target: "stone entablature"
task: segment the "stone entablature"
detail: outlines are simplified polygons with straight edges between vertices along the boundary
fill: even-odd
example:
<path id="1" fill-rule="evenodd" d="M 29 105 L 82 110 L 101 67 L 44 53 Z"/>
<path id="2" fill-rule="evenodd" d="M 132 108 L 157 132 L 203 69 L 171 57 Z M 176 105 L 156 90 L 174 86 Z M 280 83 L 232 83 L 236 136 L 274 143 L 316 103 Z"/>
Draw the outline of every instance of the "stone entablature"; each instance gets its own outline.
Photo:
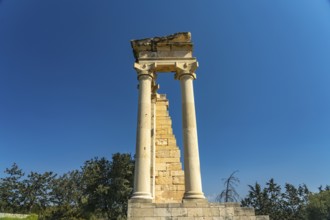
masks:
<path id="1" fill-rule="evenodd" d="M 174 59 L 172 58 L 181 59 L 192 58 L 193 45 L 191 41 L 191 34 L 187 32 L 181 32 L 183 33 L 178 33 L 164 37 L 157 37 L 131 41 L 131 45 L 133 49 L 135 59 L 140 62 L 145 59 L 159 59 L 157 60 L 166 59 Z"/>
<path id="2" fill-rule="evenodd" d="M 191 41 L 191 33 L 178 33 L 164 37 L 157 37 L 131 41 L 131 43 L 136 61 L 133 68 L 140 69 L 146 69 L 150 70 L 154 72 L 182 72 L 182 70 L 187 71 L 194 73 L 198 65 L 196 58 L 192 56 L 193 49 L 193 45 Z"/>

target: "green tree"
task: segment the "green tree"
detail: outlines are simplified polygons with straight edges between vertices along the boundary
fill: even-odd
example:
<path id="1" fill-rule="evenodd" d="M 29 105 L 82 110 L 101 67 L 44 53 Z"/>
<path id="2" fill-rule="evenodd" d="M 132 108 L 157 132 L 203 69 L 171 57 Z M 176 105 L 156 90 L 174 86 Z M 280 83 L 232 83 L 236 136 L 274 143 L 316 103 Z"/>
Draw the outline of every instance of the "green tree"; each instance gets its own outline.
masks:
<path id="1" fill-rule="evenodd" d="M 310 195 L 309 200 L 309 204 L 308 204 L 306 209 L 307 217 L 308 220 L 329 220 L 330 218 L 330 190 L 323 190 L 319 192 L 320 193 Z"/>
<path id="2" fill-rule="evenodd" d="M 91 219 L 91 215 L 95 215 L 98 217 L 106 217 L 108 218 L 111 213 L 109 213 L 109 207 L 111 195 L 110 192 L 110 182 L 111 184 L 110 175 L 110 161 L 103 157 L 99 159 L 97 157 L 92 159 L 85 162 L 82 168 L 82 204 L 85 216 Z"/>
<path id="3" fill-rule="evenodd" d="M 6 212 L 17 213 L 21 211 L 21 201 L 23 198 L 21 193 L 22 189 L 22 185 L 20 181 L 21 181 L 24 176 L 24 172 L 21 170 L 15 162 L 11 167 L 6 169 L 5 172 L 8 176 L 0 179 L 0 212 Z"/>
<path id="4" fill-rule="evenodd" d="M 308 198 L 310 194 L 310 193 L 306 185 L 301 185 L 296 188 L 296 187 L 291 184 L 286 183 L 285 186 L 286 191 L 282 194 L 283 206 L 283 213 L 285 213 L 286 219 L 305 219 L 306 217 L 306 211 L 305 213 L 307 202 L 308 204 Z"/>
<path id="5" fill-rule="evenodd" d="M 77 170 L 73 170 L 58 177 L 53 180 L 51 184 L 50 199 L 52 205 L 45 214 L 45 219 L 80 219 L 82 218 L 81 213 L 82 213 L 81 208 L 82 189 L 81 186 L 82 179 L 82 175 L 81 171 Z"/>
<path id="6" fill-rule="evenodd" d="M 55 220 L 102 219 L 125 219 L 127 211 L 127 203 L 133 188 L 133 180 L 134 162 L 130 154 L 123 154 L 117 153 L 112 156 L 112 162 L 104 158 L 94 158 L 85 162 L 81 169 L 68 172 L 59 177 L 52 172 L 47 172 L 40 174 L 32 171 L 26 178 L 23 172 L 15 163 L 11 168 L 5 170 L 6 177 L 0 179 L 0 212 L 23 213 L 35 213 L 39 215 L 39 219 Z"/>
<path id="7" fill-rule="evenodd" d="M 96 158 L 86 161 L 82 169 L 82 204 L 85 216 L 89 218 L 93 216 L 101 217 L 111 219 L 125 218 L 127 210 L 127 202 L 132 192 L 133 186 L 133 178 L 134 162 L 130 154 L 123 154 L 117 153 L 112 156 L 112 162 L 104 158 Z"/>
<path id="8" fill-rule="evenodd" d="M 132 194 L 134 178 L 134 161 L 130 154 L 123 154 L 117 153 L 112 156 L 112 158 L 110 175 L 111 179 L 110 190 L 111 194 L 110 205 L 111 219 L 121 218 L 126 219 L 127 208 L 128 204 L 128 200 Z"/>
<path id="9" fill-rule="evenodd" d="M 224 189 L 216 198 L 217 201 L 220 202 L 237 202 L 239 199 L 239 195 L 236 190 L 235 187 L 238 186 L 239 182 L 240 182 L 238 178 L 234 175 L 239 171 L 235 171 L 231 173 L 231 174 L 228 178 L 224 178 L 222 179 L 224 183 Z"/>
<path id="10" fill-rule="evenodd" d="M 51 183 L 54 179 L 56 175 L 52 172 L 47 172 L 40 174 L 35 172 L 31 172 L 27 177 L 27 178 L 22 181 L 22 185 L 23 185 L 21 194 L 23 198 L 21 205 L 24 211 L 28 213 L 37 213 L 41 214 L 51 205 L 50 200 Z"/>
<path id="11" fill-rule="evenodd" d="M 308 197 L 310 193 L 306 185 L 302 185 L 297 188 L 291 184 L 285 184 L 285 192 L 282 193 L 280 185 L 275 183 L 274 179 L 270 179 L 266 184 L 265 188 L 262 189 L 260 185 L 257 183 L 253 186 L 249 185 L 250 190 L 248 196 L 242 200 L 242 206 L 246 206 L 255 208 L 256 214 L 261 215 L 269 215 L 271 220 L 300 220 L 305 219 L 306 215 L 305 211 L 308 200 Z"/>

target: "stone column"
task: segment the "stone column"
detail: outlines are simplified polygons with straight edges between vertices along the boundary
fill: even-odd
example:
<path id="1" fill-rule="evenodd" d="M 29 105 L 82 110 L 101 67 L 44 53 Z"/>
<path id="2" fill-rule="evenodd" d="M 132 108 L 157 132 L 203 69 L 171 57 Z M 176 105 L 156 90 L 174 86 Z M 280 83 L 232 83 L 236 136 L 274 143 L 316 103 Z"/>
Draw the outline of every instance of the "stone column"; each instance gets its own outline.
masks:
<path id="1" fill-rule="evenodd" d="M 153 74 L 150 70 L 142 70 L 136 67 L 140 65 L 134 65 L 138 73 L 139 87 L 138 114 L 137 132 L 136 143 L 135 171 L 134 182 L 134 191 L 131 199 L 144 199 L 151 200 L 150 179 L 151 151 L 150 146 L 151 148 L 151 87 L 153 78 Z M 141 68 L 145 69 L 145 66 Z"/>
<path id="2" fill-rule="evenodd" d="M 185 183 L 185 190 L 184 199 L 205 199 L 202 189 L 199 154 L 198 145 L 197 129 L 194 98 L 193 81 L 195 78 L 195 74 L 187 71 L 181 71 L 176 73 L 176 79 L 180 79 L 182 98 L 182 113 L 183 133 L 184 155 L 184 161 Z"/>

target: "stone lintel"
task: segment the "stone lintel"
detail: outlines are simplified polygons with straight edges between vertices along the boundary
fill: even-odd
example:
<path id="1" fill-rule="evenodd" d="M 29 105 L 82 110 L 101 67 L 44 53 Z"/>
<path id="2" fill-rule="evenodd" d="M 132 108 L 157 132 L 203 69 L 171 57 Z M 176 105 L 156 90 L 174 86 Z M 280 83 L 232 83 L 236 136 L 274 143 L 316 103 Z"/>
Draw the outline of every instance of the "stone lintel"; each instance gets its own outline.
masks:
<path id="1" fill-rule="evenodd" d="M 137 40 L 131 40 L 131 44 L 136 62 L 141 58 L 154 57 L 192 57 L 193 45 L 191 41 L 191 34 L 188 32 L 182 32 L 162 37 L 158 37 L 148 38 Z"/>

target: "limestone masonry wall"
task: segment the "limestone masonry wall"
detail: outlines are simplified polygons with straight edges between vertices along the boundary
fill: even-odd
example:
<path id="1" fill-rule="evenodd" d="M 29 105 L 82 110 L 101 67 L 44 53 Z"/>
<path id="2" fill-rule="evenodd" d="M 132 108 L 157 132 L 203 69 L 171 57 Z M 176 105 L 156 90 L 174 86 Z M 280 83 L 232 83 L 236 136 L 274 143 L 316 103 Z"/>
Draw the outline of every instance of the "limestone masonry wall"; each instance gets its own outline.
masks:
<path id="1" fill-rule="evenodd" d="M 181 203 L 185 191 L 184 180 L 184 172 L 182 169 L 182 165 L 180 161 L 180 150 L 176 143 L 176 139 L 173 133 L 172 126 L 172 121 L 169 115 L 168 109 L 169 103 L 165 95 L 161 95 L 157 94 L 157 97 L 155 107 L 156 111 L 155 140 L 155 149 L 156 147 L 155 156 L 155 195 L 154 202 L 159 203 Z"/>
<path id="2" fill-rule="evenodd" d="M 159 204 L 155 203 L 142 203 L 129 201 L 128 220 L 269 220 L 269 216 L 255 216 L 254 208 L 246 208 L 240 207 L 239 203 L 210 203 L 206 202 L 200 203 L 191 202 Z"/>

